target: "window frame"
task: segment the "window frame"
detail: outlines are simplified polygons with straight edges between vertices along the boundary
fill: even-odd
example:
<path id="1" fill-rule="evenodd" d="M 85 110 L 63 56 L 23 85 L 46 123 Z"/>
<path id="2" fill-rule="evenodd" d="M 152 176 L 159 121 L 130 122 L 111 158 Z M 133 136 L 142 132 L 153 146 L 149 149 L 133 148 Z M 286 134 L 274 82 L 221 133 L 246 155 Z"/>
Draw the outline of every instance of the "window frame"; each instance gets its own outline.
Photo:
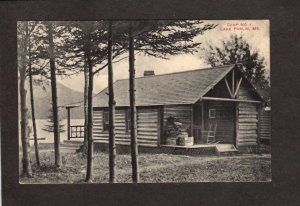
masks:
<path id="1" fill-rule="evenodd" d="M 105 110 L 104 109 L 102 115 L 103 113 L 102 119 L 102 126 L 103 132 L 108 132 L 109 130 L 109 111 Z M 106 120 L 105 116 L 107 115 L 107 121 L 104 120 Z"/>
<path id="2" fill-rule="evenodd" d="M 209 119 L 215 119 L 216 117 L 216 109 L 214 108 L 210 108 L 212 109 L 209 109 L 208 115 Z M 212 116 L 212 114 L 213 114 L 213 115 Z"/>

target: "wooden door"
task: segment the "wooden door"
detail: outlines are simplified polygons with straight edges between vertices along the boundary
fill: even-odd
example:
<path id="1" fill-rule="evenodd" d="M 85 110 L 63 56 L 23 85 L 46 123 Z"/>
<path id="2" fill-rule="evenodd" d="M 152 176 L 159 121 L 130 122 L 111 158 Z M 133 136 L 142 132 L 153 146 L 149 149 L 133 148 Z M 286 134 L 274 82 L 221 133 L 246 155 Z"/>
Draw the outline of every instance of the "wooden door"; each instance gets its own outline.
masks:
<path id="1" fill-rule="evenodd" d="M 200 103 L 198 103 L 193 106 L 193 131 L 194 143 L 196 144 L 200 144 L 204 143 L 204 139 L 202 137 L 202 104 Z"/>

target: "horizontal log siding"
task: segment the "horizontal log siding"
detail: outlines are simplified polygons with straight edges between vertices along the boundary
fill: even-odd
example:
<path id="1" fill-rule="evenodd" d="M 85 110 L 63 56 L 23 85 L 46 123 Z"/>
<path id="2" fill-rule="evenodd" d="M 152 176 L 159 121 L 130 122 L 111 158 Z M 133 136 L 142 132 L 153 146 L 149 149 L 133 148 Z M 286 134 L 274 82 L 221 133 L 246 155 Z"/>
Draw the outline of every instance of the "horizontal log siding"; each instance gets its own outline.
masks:
<path id="1" fill-rule="evenodd" d="M 258 119 L 257 104 L 249 103 L 239 103 L 239 116 L 238 121 L 237 142 L 237 146 L 244 146 L 257 145 L 258 131 Z"/>
<path id="2" fill-rule="evenodd" d="M 93 137 L 97 137 L 99 133 L 102 133 L 103 129 L 103 111 L 97 110 L 96 112 L 94 109 L 93 114 Z"/>
<path id="3" fill-rule="evenodd" d="M 152 109 L 148 108 L 139 109 L 138 107 L 137 112 L 137 122 L 138 138 L 138 142 L 152 146 L 157 146 L 158 144 L 158 138 L 159 132 L 158 132 L 160 128 L 158 125 L 158 109 L 156 108 Z"/>
<path id="4" fill-rule="evenodd" d="M 271 113 L 270 111 L 266 111 L 262 110 L 261 112 L 260 119 L 260 137 L 261 139 L 265 139 L 270 140 L 271 138 Z"/>
<path id="5" fill-rule="evenodd" d="M 239 103 L 238 116 L 238 120 L 237 125 L 238 123 L 237 139 L 236 141 L 237 147 L 242 146 L 244 146 L 257 145 L 258 133 L 258 105 L 253 103 Z M 258 100 L 251 93 L 247 88 L 245 84 L 244 85 L 242 81 L 238 94 L 238 99 L 249 100 Z"/>
<path id="6" fill-rule="evenodd" d="M 138 144 L 142 146 L 157 146 L 158 134 L 158 116 L 157 109 L 141 109 L 137 108 L 137 118 L 138 140 Z M 126 132 L 126 109 L 116 109 L 115 118 L 115 126 L 116 144 L 130 145 L 130 132 Z M 108 135 L 109 137 L 108 131 L 103 131 L 103 110 L 94 110 L 93 117 L 93 137 L 97 140 L 105 142 L 108 142 Z"/>
<path id="7" fill-rule="evenodd" d="M 165 106 L 164 109 L 164 127 L 166 126 L 167 118 L 171 116 L 172 116 L 179 122 L 183 124 L 181 128 L 182 128 L 183 131 L 187 130 L 191 131 L 191 127 L 192 121 L 191 123 L 192 113 L 192 106 L 190 105 L 177 105 L 175 106 Z"/>
<path id="8" fill-rule="evenodd" d="M 233 143 L 234 137 L 234 127 L 235 121 L 234 123 L 235 115 L 235 103 L 231 102 L 213 101 L 205 101 L 204 106 L 205 110 L 204 115 L 204 130 L 206 131 L 209 129 L 209 125 L 211 124 L 213 125 L 217 124 L 217 127 L 215 139 L 222 142 L 227 143 Z M 215 118 L 209 118 L 209 109 L 215 109 Z M 205 141 L 207 137 L 207 132 L 205 132 L 204 133 L 204 137 Z"/>

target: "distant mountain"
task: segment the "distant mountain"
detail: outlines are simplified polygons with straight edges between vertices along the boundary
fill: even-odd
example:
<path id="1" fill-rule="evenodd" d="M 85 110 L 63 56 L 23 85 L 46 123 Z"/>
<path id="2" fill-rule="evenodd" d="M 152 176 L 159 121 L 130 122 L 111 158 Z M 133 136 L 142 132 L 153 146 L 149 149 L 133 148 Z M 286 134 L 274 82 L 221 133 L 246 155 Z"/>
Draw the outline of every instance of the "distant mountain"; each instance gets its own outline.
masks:
<path id="1" fill-rule="evenodd" d="M 50 111 L 49 111 L 51 107 L 51 87 L 50 82 L 46 84 L 44 84 L 44 89 L 40 86 L 34 86 L 35 111 L 36 119 L 48 119 L 48 118 Z M 60 83 L 57 83 L 58 106 L 63 106 L 69 104 L 80 102 L 83 102 L 83 92 L 76 91 L 68 87 L 67 87 Z M 78 107 L 80 108 L 75 108 L 71 109 L 71 118 L 76 119 L 82 119 L 84 118 L 83 107 Z M 29 87 L 27 87 L 27 103 L 29 111 L 29 116 L 31 116 L 31 107 L 30 102 Z M 67 113 L 65 108 L 60 108 L 60 115 L 62 119 L 67 118 Z"/>

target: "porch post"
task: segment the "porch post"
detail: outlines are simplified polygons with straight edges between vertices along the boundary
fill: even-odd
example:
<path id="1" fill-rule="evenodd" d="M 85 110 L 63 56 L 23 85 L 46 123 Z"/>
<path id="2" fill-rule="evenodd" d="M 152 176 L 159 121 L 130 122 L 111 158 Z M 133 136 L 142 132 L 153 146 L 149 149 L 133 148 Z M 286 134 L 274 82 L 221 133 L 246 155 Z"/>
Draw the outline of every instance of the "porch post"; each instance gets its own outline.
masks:
<path id="1" fill-rule="evenodd" d="M 163 112 L 164 114 L 163 110 L 163 106 L 162 106 L 158 108 L 158 125 L 157 123 L 158 129 L 158 137 L 157 146 L 160 147 L 162 143 L 163 137 L 162 138 L 163 134 L 163 126 L 164 122 L 163 117 L 164 119 L 163 114 L 164 116 Z"/>
<path id="2" fill-rule="evenodd" d="M 70 107 L 66 107 L 67 111 L 67 125 L 68 129 L 67 130 L 67 136 L 69 141 L 70 139 Z"/>
<path id="3" fill-rule="evenodd" d="M 238 140 L 239 124 L 239 102 L 236 102 L 235 115 L 235 137 L 234 146 L 237 147 L 238 145 Z"/>
<path id="4" fill-rule="evenodd" d="M 237 102 L 236 101 L 235 116 L 235 138 L 234 145 L 237 149 L 238 148 L 238 144 L 239 128 L 239 104 L 241 103 Z M 234 97 L 235 99 L 239 99 L 239 88 L 242 80 L 242 76 L 237 84 L 237 87 L 235 93 L 234 92 Z"/>

